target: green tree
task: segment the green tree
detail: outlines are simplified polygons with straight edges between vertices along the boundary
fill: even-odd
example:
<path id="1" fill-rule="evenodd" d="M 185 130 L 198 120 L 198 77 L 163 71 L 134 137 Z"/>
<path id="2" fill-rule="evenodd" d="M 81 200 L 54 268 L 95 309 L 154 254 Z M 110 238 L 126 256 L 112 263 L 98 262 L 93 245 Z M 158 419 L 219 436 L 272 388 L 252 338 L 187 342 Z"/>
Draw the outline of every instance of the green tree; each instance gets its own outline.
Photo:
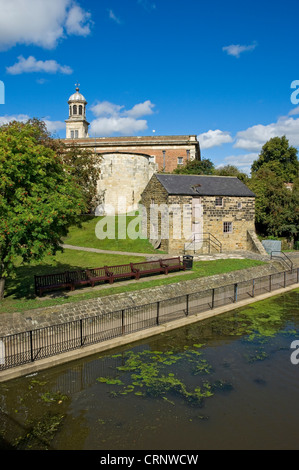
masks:
<path id="1" fill-rule="evenodd" d="M 75 145 L 64 146 L 61 150 L 62 159 L 68 171 L 75 179 L 82 191 L 88 211 L 93 211 L 100 202 L 98 198 L 97 185 L 100 171 L 99 164 L 101 160 L 101 156 L 95 156 L 93 152 L 87 149 L 83 149 Z"/>
<path id="2" fill-rule="evenodd" d="M 259 170 L 255 172 L 248 184 L 251 189 L 256 195 L 256 226 L 259 233 L 265 236 L 286 237 L 295 241 L 298 240 L 299 216 L 299 182 L 298 178 L 295 180 L 292 191 L 285 186 L 284 177 L 276 175 L 275 171 L 271 170 L 268 165 L 263 165 Z"/>
<path id="3" fill-rule="evenodd" d="M 209 175 L 214 174 L 214 164 L 208 159 L 203 159 L 201 160 L 190 160 L 184 165 L 176 168 L 173 172 L 173 173 L 178 174 L 186 174 L 205 175 Z"/>
<path id="4" fill-rule="evenodd" d="M 245 173 L 241 172 L 236 166 L 232 165 L 226 165 L 214 170 L 214 174 L 220 176 L 234 176 L 236 177 L 246 184 L 249 180 L 249 176 Z"/>
<path id="5" fill-rule="evenodd" d="M 284 135 L 283 137 L 275 137 L 269 140 L 263 147 L 258 159 L 252 164 L 251 172 L 253 176 L 260 168 L 265 166 L 275 173 L 277 176 L 282 178 L 284 182 L 293 182 L 298 177 L 299 171 L 299 164 L 297 154 L 297 149 L 289 145 L 289 142 Z"/>
<path id="6" fill-rule="evenodd" d="M 0 172 L 1 176 L 0 185 L 0 299 L 4 296 L 5 279 L 12 274 L 16 261 L 20 259 L 26 263 L 35 260 L 40 260 L 47 254 L 55 254 L 61 247 L 62 237 L 66 236 L 70 225 L 77 224 L 81 213 L 86 211 L 86 202 L 79 186 L 70 172 L 66 171 L 60 155 L 60 144 L 50 137 L 40 122 L 34 120 L 24 124 L 19 122 L 13 122 L 0 128 Z"/>

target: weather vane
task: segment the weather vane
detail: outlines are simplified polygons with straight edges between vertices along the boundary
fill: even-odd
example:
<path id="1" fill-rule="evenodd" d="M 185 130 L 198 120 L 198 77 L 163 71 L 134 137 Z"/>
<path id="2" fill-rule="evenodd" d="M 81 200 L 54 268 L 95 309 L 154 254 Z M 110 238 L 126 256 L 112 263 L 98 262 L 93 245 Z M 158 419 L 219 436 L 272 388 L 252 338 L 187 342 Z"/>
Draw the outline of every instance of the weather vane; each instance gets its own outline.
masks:
<path id="1" fill-rule="evenodd" d="M 78 90 L 79 92 L 80 83 L 77 82 L 75 85 L 76 86 L 76 90 Z"/>

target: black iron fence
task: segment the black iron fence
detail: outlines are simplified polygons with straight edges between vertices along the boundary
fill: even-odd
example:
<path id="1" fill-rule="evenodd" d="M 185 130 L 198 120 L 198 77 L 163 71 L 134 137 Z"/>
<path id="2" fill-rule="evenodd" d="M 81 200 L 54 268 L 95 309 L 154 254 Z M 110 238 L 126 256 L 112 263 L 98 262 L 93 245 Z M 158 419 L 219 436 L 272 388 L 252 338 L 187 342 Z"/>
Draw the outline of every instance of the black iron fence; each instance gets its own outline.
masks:
<path id="1" fill-rule="evenodd" d="M 174 298 L 103 314 L 43 328 L 0 337 L 0 371 L 19 366 L 87 346 L 160 325 L 167 322 L 187 316 L 209 311 L 217 307 L 233 304 L 237 305 L 240 300 L 248 299 L 295 284 L 299 282 L 299 268 L 269 275 L 246 281 L 242 281 L 234 284 L 205 290 L 180 296 Z"/>

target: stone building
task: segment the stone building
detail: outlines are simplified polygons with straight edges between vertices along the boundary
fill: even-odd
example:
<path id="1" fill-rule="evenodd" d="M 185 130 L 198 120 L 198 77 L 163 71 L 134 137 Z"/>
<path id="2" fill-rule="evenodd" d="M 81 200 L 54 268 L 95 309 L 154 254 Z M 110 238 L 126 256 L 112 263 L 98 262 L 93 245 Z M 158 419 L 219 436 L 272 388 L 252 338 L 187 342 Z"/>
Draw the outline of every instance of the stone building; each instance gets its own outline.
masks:
<path id="1" fill-rule="evenodd" d="M 102 204 L 115 207 L 115 213 L 118 213 L 118 198 L 126 199 L 126 210 L 137 208 L 142 192 L 153 174 L 159 171 L 171 172 L 179 165 L 184 165 L 188 160 L 200 159 L 200 149 L 197 137 L 193 135 L 171 136 L 156 136 L 114 137 L 90 137 L 88 133 L 89 124 L 86 119 L 86 110 L 87 102 L 77 86 L 75 93 L 68 100 L 69 117 L 66 121 L 66 145 L 74 144 L 80 147 L 92 150 L 96 158 L 100 156 L 99 161 L 99 169 L 98 192 Z"/>
<path id="2" fill-rule="evenodd" d="M 236 177 L 159 174 L 154 174 L 142 193 L 141 202 L 146 212 L 146 225 L 147 235 L 154 245 L 170 253 L 202 253 L 247 250 L 265 253 L 255 234 L 255 195 Z"/>

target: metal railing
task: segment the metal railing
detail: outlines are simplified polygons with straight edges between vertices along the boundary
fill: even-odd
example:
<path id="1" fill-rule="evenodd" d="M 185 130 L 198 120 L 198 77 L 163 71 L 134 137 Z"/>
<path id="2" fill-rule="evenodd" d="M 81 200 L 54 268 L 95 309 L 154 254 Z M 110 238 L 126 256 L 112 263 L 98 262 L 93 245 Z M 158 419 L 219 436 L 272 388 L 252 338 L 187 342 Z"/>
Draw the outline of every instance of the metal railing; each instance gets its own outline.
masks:
<path id="1" fill-rule="evenodd" d="M 271 259 L 276 259 L 282 262 L 282 263 L 287 269 L 292 270 L 293 268 L 293 263 L 291 260 L 284 252 L 280 251 L 272 251 L 271 254 Z M 277 254 L 274 254 L 275 253 Z"/>
<path id="2" fill-rule="evenodd" d="M 237 305 L 240 300 L 253 298 L 262 294 L 299 283 L 299 268 L 289 270 L 249 280 L 184 295 L 169 299 L 98 315 L 69 322 L 0 337 L 0 371 L 23 365 L 63 353 L 146 329 L 153 328 L 164 323 L 192 315 L 209 311 L 217 307 L 233 304 Z"/>
<path id="3" fill-rule="evenodd" d="M 197 250 L 198 251 L 199 251 L 196 246 L 196 244 L 202 244 L 202 247 L 205 243 L 208 244 L 208 251 L 209 255 L 211 252 L 211 248 L 213 248 L 220 253 L 222 253 L 222 244 L 215 236 L 210 233 L 194 233 L 191 238 L 190 242 L 186 243 L 184 250 L 184 254 L 188 251 L 192 251 L 192 249 L 195 254 Z"/>

